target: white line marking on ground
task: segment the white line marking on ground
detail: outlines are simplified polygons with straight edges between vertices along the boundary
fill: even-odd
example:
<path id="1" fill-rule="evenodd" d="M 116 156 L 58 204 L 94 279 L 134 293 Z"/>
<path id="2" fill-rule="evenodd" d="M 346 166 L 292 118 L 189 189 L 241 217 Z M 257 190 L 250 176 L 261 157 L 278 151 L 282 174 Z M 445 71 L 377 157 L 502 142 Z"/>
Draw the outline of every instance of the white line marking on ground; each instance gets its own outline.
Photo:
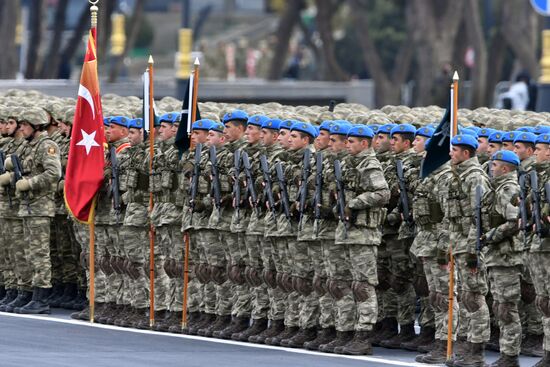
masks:
<path id="1" fill-rule="evenodd" d="M 154 331 L 120 327 L 109 325 L 98 324 L 69 319 L 62 319 L 54 316 L 28 315 L 0 312 L 0 316 L 47 321 L 73 325 L 111 330 L 134 333 L 160 336 L 209 342 L 213 343 L 233 345 L 261 349 L 268 349 L 293 353 L 335 358 L 341 358 L 379 363 L 398 366 L 424 367 L 429 365 L 420 363 L 400 361 L 377 357 L 363 356 L 355 356 L 316 352 L 303 349 L 297 349 L 250 343 L 206 337 L 187 335 L 168 333 Z"/>

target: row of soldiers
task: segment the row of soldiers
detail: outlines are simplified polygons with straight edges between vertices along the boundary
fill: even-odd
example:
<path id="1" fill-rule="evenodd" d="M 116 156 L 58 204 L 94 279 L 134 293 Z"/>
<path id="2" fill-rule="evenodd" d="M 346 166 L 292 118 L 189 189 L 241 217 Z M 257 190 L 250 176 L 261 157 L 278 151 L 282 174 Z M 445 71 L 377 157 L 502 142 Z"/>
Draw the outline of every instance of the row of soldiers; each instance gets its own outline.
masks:
<path id="1" fill-rule="evenodd" d="M 168 113 L 159 117 L 151 171 L 141 120 L 114 115 L 104 121 L 107 140 L 105 181 L 96 206 L 96 288 L 97 322 L 149 329 L 149 244 L 150 224 L 154 238 L 155 330 L 182 332 L 184 230 L 191 240 L 189 259 L 191 266 L 186 333 L 347 354 L 371 354 L 373 345 L 427 351 L 416 359 L 424 363 L 442 363 L 446 360 L 449 244 L 456 262 L 459 296 L 453 303 L 453 338 L 456 342 L 453 366 L 483 365 L 483 349 L 487 342 L 502 351 L 497 365 L 516 365 L 519 352 L 542 356 L 541 367 L 549 363 L 547 334 L 548 310 L 545 233 L 548 221 L 544 187 L 550 140 L 546 126 L 525 127 L 509 133 L 466 127 L 453 140 L 451 161 L 420 180 L 420 164 L 434 127 L 417 127 L 404 122 L 406 114 L 394 115 L 394 125 L 387 115 L 373 112 L 368 125 L 328 119 L 317 126 L 292 119 L 288 121 L 232 109 L 221 117 L 209 110 L 192 128 L 193 147 L 181 160 L 174 142 L 181 114 Z M 68 220 L 62 208 L 63 168 L 66 163 L 73 108 L 67 108 L 66 117 L 47 105 L 19 110 L 10 106 L 0 117 L 6 161 L 0 183 L 4 186 L 0 216 L 7 230 L 2 239 L 2 273 L 6 292 L 0 311 L 31 313 L 49 312 L 53 284 L 84 306 L 86 277 L 76 266 L 77 258 L 88 272 L 88 227 Z M 420 297 L 420 335 L 415 335 L 415 304 Z M 88 320 L 88 309 L 73 316 Z M 475 226 L 475 209 L 482 211 Z M 152 192 L 154 207 L 148 208 Z M 65 137 L 54 143 L 57 134 Z M 13 154 L 22 158 L 21 166 Z"/>

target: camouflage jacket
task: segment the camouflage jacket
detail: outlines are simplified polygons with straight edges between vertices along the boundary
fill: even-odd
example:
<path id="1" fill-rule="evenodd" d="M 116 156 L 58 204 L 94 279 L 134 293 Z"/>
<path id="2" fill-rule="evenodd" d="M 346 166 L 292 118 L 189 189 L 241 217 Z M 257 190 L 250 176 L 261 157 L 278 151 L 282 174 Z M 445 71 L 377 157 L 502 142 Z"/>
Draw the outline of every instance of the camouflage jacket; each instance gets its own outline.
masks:
<path id="1" fill-rule="evenodd" d="M 295 202 L 296 210 L 299 210 L 300 191 L 304 183 L 305 185 L 305 205 L 303 214 L 301 220 L 299 214 L 297 218 L 298 222 L 297 240 L 302 241 L 309 241 L 316 240 L 314 233 L 313 201 L 315 193 L 315 176 L 316 172 L 315 167 L 315 158 L 316 152 L 313 146 L 309 146 L 310 153 L 309 168 L 309 174 L 305 183 L 303 182 L 304 174 L 304 158 L 305 150 L 303 150 L 301 164 L 298 165 L 294 171 L 292 180 L 295 184 L 297 193 Z"/>
<path id="2" fill-rule="evenodd" d="M 195 207 L 193 214 L 190 206 L 190 191 L 194 173 L 195 163 L 195 150 L 191 149 L 188 153 L 182 160 L 182 175 L 180 175 L 180 191 L 184 197 L 183 206 L 182 229 L 187 230 L 191 228 L 196 229 L 207 228 L 209 219 L 212 213 L 213 207 L 213 199 L 210 194 L 211 190 L 211 171 L 212 167 L 209 160 L 210 159 L 209 148 L 203 144 L 200 156 L 198 176 L 198 188 L 195 201 L 202 204 Z M 208 171 L 207 167 L 211 168 Z"/>
<path id="3" fill-rule="evenodd" d="M 1 189 L 0 190 L 0 217 L 7 218 L 17 218 L 18 216 L 20 202 L 15 193 L 15 186 L 9 185 Z M 3 143 L 2 148 L 7 159 L 12 154 L 16 154 L 21 157 L 27 148 L 27 140 L 22 138 L 14 139 L 13 137 L 3 138 Z"/>
<path id="4" fill-rule="evenodd" d="M 244 149 L 247 151 L 251 165 L 251 173 L 253 185 L 253 189 L 257 197 L 257 203 L 251 203 L 257 207 L 251 208 L 248 199 L 246 202 L 248 209 L 245 214 L 248 216 L 248 225 L 246 229 L 246 234 L 253 235 L 263 235 L 265 231 L 265 224 L 264 220 L 265 216 L 265 206 L 260 205 L 263 201 L 263 187 L 262 183 L 263 173 L 260 164 L 260 157 L 262 154 L 266 154 L 266 148 L 259 144 L 254 145 L 256 146 L 248 146 Z M 244 185 L 244 189 L 247 193 L 249 189 L 248 187 L 246 175 L 243 168 L 243 171 L 240 178 Z M 245 196 L 249 197 L 248 194 Z"/>
<path id="5" fill-rule="evenodd" d="M 518 183 L 521 176 L 522 176 L 525 184 L 525 197 L 527 197 L 530 191 L 531 186 L 530 183 L 530 177 L 529 175 L 531 170 L 535 169 L 535 163 L 536 161 L 534 155 L 520 162 L 518 177 Z M 518 242 L 522 244 L 524 250 L 528 251 L 531 245 L 533 238 L 534 234 L 532 230 L 532 222 L 531 213 L 529 209 L 529 203 L 526 199 L 526 212 L 528 220 L 527 223 L 527 234 L 523 231 L 519 231 L 516 237 Z"/>
<path id="6" fill-rule="evenodd" d="M 126 207 L 123 224 L 129 226 L 146 226 L 148 222 L 149 190 L 149 173 L 142 164 L 145 159 L 145 155 L 148 154 L 148 143 L 143 143 L 130 147 L 126 149 L 127 158 L 125 162 L 124 174 L 120 178 L 125 181 L 121 186 L 126 190 L 122 194 L 122 199 Z"/>
<path id="7" fill-rule="evenodd" d="M 417 257 L 436 257 L 439 243 L 444 245 L 443 251 L 447 251 L 448 243 L 448 224 L 443 212 L 446 207 L 446 199 L 449 182 L 451 176 L 449 164 L 444 164 L 418 183 L 412 204 L 413 210 L 413 214 L 418 233 L 411 247 L 410 252 Z"/>
<path id="8" fill-rule="evenodd" d="M 286 151 L 281 148 L 278 144 L 275 144 L 265 148 L 265 153 L 269 167 L 273 198 L 276 203 L 278 199 L 275 188 L 277 179 L 275 169 L 275 163 L 285 161 L 287 157 Z M 263 219 L 264 225 L 264 236 L 277 236 L 278 231 L 277 226 L 277 217 L 274 217 L 271 209 L 267 210 L 267 196 L 265 192 L 263 170 L 261 176 L 257 179 L 262 189 L 260 202 L 265 209 L 265 214 Z"/>
<path id="9" fill-rule="evenodd" d="M 387 210 L 388 216 L 387 216 L 383 226 L 383 236 L 390 235 L 397 235 L 400 223 L 399 221 L 391 222 L 388 219 L 390 213 L 392 213 L 397 206 L 399 201 L 399 193 L 396 179 L 395 156 L 391 151 L 380 153 L 378 153 L 377 156 L 383 168 L 384 176 L 390 190 L 390 200 L 387 206 Z"/>
<path id="10" fill-rule="evenodd" d="M 537 170 L 539 187 L 538 190 L 540 194 L 541 214 L 543 226 L 547 231 L 550 230 L 550 224 L 547 220 L 547 217 L 550 216 L 550 204 L 548 204 L 548 199 L 545 192 L 544 185 L 548 182 L 550 182 L 550 162 L 545 162 L 543 163 L 537 163 L 533 166 Z M 538 235 L 534 234 L 531 243 L 530 252 L 534 253 L 543 252 L 550 252 L 550 237 L 546 237 L 541 239 Z M 530 193 L 528 200 L 529 203 L 532 203 L 532 196 Z"/>
<path id="11" fill-rule="evenodd" d="M 494 189 L 491 196 L 487 196 L 486 201 L 488 205 L 487 216 L 486 220 L 489 228 L 485 235 L 486 239 L 486 245 L 483 249 L 486 266 L 513 266 L 522 264 L 522 249 L 515 237 L 518 231 L 518 219 L 519 209 L 517 205 L 517 199 L 519 195 L 519 185 L 517 181 L 517 172 L 512 172 L 501 176 L 493 178 L 491 183 Z"/>
<path id="12" fill-rule="evenodd" d="M 476 228 L 474 224 L 475 198 L 476 186 L 481 185 L 485 196 L 492 190 L 487 176 L 483 171 L 476 156 L 451 168 L 451 178 L 447 198 L 447 202 L 445 215 L 449 220 L 449 231 L 450 241 L 453 245 L 453 254 L 468 253 L 476 254 Z"/>
<path id="13" fill-rule="evenodd" d="M 382 234 L 381 230 L 385 219 L 386 211 L 385 207 L 390 199 L 390 193 L 388 185 L 385 180 L 381 164 L 377 159 L 372 149 L 368 149 L 354 156 L 349 156 L 344 160 L 342 168 L 345 193 L 346 207 L 351 210 L 350 226 L 347 231 L 347 239 L 344 234 L 344 223 L 339 221 L 335 236 L 336 243 L 342 243 L 372 245 L 380 245 Z"/>
<path id="14" fill-rule="evenodd" d="M 321 219 L 317 220 L 314 224 L 315 229 L 319 231 L 317 236 L 314 231 L 313 235 L 315 239 L 329 240 L 332 241 L 334 240 L 336 228 L 338 224 L 338 218 L 335 214 L 333 209 L 336 204 L 335 195 L 336 191 L 336 187 L 334 171 L 334 162 L 337 158 L 342 161 L 347 156 L 347 152 L 343 151 L 336 154 L 328 149 L 319 152 L 323 154 L 323 161 L 322 182 L 323 186 L 321 192 L 321 202 L 322 204 L 320 208 L 321 215 Z M 314 181 L 317 173 L 314 165 L 312 172 L 312 180 Z"/>
<path id="15" fill-rule="evenodd" d="M 68 160 L 68 156 L 70 143 L 70 139 L 60 134 L 55 141 L 59 148 L 60 152 L 60 157 L 62 174 L 60 180 L 64 180 L 65 176 L 66 168 Z M 55 196 L 56 206 L 56 215 L 68 215 L 65 203 L 63 191 L 56 190 Z"/>
<path id="16" fill-rule="evenodd" d="M 61 165 L 59 153 L 59 147 L 44 133 L 42 133 L 27 144 L 25 151 L 20 157 L 23 168 L 23 177 L 29 180 L 30 190 L 26 193 L 15 193 L 23 201 L 20 206 L 18 215 L 22 217 L 33 216 L 42 216 L 51 217 L 55 216 L 55 205 L 54 196 L 57 189 L 57 183 L 61 176 Z M 26 202 L 28 199 L 28 207 Z"/>

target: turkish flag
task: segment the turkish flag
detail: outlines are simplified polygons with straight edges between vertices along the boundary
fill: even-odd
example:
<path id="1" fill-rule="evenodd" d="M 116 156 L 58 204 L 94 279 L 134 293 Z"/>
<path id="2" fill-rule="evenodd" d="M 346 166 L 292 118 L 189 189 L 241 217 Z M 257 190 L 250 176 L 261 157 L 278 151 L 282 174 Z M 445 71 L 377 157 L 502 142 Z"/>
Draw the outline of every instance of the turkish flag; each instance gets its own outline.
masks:
<path id="1" fill-rule="evenodd" d="M 104 168 L 104 144 L 105 140 L 97 69 L 96 46 L 96 31 L 95 27 L 90 30 L 86 54 L 82 70 L 75 113 L 72 130 L 65 178 L 64 193 L 66 206 L 69 212 L 80 222 L 87 223 L 92 222 L 96 195 L 103 182 Z"/>

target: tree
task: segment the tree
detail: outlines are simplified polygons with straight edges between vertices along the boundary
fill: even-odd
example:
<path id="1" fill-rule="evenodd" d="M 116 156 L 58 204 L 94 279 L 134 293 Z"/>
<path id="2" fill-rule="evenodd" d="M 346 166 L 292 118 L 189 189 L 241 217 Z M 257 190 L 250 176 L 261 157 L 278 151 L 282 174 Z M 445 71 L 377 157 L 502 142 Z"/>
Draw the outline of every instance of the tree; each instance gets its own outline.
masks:
<path id="1" fill-rule="evenodd" d="M 19 0 L 15 0 L 11 1 L 0 1 L 0 34 L 2 35 L 0 38 L 0 48 L 2 51 L 2 57 L 0 57 L 0 78 L 15 78 L 17 70 L 17 54 L 15 44 L 15 38 L 18 15 L 18 9 L 20 8 L 20 4 Z"/>
<path id="2" fill-rule="evenodd" d="M 472 69 L 472 73 L 471 77 L 472 83 L 472 92 L 471 107 L 478 107 L 486 104 L 485 98 L 486 94 L 485 90 L 487 86 L 487 72 L 488 64 L 487 47 L 483 32 L 479 4 L 478 0 L 466 0 L 464 9 L 465 13 L 464 20 L 467 32 L 468 39 L 472 43 L 475 54 L 475 63 Z"/>
<path id="3" fill-rule="evenodd" d="M 38 63 L 38 52 L 40 48 L 42 37 L 42 24 L 44 8 L 44 4 L 43 0 L 32 0 L 29 5 L 29 20 L 30 34 L 28 46 L 28 50 L 26 59 L 25 78 L 28 79 L 32 79 L 36 77 L 36 70 Z"/>
<path id="4" fill-rule="evenodd" d="M 57 77 L 57 73 L 59 65 L 60 57 L 59 50 L 60 50 L 63 32 L 65 30 L 66 12 L 69 0 L 59 0 L 55 11 L 53 33 L 48 52 L 42 64 L 39 76 L 44 79 Z"/>
<path id="5" fill-rule="evenodd" d="M 344 72 L 338 63 L 335 55 L 335 51 L 332 27 L 332 18 L 342 4 L 342 2 L 335 0 L 316 0 L 317 11 L 316 22 L 319 34 L 322 41 L 322 51 L 324 71 L 323 76 L 325 80 L 342 81 L 347 80 L 350 78 L 345 71 Z"/>

